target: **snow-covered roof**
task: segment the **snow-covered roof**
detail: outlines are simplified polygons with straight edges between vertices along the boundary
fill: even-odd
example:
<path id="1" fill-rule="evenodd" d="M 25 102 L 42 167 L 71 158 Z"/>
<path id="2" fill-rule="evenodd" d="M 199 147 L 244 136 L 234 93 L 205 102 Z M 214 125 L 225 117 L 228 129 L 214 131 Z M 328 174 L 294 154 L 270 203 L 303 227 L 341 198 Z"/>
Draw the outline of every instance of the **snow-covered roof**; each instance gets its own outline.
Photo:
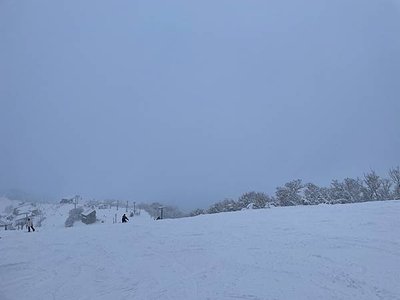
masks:
<path id="1" fill-rule="evenodd" d="M 30 210 L 26 211 L 18 211 L 18 212 L 17 216 L 21 216 L 22 215 L 27 216 L 25 215 L 30 215 L 32 211 Z"/>
<path id="2" fill-rule="evenodd" d="M 81 213 L 81 214 L 85 216 L 87 216 L 94 212 L 95 212 L 95 210 L 90 208 L 85 210 Z"/>

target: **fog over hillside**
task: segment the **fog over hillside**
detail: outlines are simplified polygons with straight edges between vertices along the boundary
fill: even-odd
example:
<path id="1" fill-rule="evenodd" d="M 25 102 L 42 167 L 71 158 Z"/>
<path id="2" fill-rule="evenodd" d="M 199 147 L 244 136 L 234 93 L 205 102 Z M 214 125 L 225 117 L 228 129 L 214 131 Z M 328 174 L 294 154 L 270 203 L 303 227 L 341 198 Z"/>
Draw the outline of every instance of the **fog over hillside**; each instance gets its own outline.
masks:
<path id="1" fill-rule="evenodd" d="M 225 198 L 238 198 L 241 194 L 251 190 L 273 193 L 276 187 L 297 178 L 323 186 L 329 185 L 332 179 L 354 178 L 372 169 L 381 174 L 399 164 L 400 134 L 399 118 L 400 108 L 400 1 L 388 0 L 328 0 L 246 1 L 232 0 L 191 2 L 178 0 L 166 1 L 54 1 L 48 0 L 26 1 L 2 0 L 0 6 L 0 190 L 17 189 L 47 199 L 59 199 L 64 196 L 77 194 L 96 199 L 127 199 L 132 201 L 169 203 L 187 210 L 210 205 Z"/>

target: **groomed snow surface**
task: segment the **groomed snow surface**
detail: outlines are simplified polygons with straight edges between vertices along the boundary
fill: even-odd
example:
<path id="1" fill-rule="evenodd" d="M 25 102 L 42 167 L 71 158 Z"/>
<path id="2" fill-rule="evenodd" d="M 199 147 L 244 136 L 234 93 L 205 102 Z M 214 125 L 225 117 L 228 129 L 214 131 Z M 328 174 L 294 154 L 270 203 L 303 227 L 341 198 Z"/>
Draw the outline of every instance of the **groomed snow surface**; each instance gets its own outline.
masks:
<path id="1" fill-rule="evenodd" d="M 0 300 L 27 299 L 31 300 L 74 299 L 116 300 L 121 299 L 251 299 L 400 299 L 400 200 L 346 205 L 275 208 L 209 215 L 180 219 L 155 221 L 144 213 L 134 217 L 126 224 L 108 222 L 97 224 L 64 228 L 61 221 L 59 226 L 51 226 L 50 220 L 34 233 L 18 231 L 0 231 Z M 118 219 L 122 213 L 120 209 Z"/>

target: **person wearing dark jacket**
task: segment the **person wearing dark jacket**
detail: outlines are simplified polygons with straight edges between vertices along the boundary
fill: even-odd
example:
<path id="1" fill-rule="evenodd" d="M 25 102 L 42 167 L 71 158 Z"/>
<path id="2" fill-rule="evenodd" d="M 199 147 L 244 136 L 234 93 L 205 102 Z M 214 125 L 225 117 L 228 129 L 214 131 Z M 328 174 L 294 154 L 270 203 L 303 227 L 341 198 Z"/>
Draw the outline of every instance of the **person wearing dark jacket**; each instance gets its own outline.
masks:
<path id="1" fill-rule="evenodd" d="M 125 213 L 122 217 L 122 223 L 125 223 L 130 220 L 128 218 Z"/>

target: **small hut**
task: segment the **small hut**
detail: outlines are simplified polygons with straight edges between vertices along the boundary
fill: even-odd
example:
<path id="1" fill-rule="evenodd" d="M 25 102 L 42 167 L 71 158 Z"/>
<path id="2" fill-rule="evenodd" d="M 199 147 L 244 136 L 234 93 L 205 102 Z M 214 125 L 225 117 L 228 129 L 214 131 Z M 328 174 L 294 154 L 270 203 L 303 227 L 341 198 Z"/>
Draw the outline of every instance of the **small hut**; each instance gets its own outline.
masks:
<path id="1" fill-rule="evenodd" d="M 83 223 L 87 224 L 91 224 L 96 222 L 96 210 L 92 209 L 87 209 L 81 213 L 81 219 Z"/>

